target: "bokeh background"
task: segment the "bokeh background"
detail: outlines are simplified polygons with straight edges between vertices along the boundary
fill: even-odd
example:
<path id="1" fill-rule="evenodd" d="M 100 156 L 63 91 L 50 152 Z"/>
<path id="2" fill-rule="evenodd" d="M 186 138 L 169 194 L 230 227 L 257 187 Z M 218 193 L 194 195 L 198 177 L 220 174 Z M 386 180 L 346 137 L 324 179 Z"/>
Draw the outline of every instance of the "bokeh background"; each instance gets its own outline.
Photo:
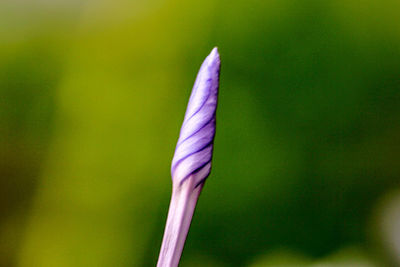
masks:
<path id="1" fill-rule="evenodd" d="M 0 5 L 0 267 L 155 266 L 164 228 L 171 190 L 170 164 L 191 88 L 200 64 L 214 46 L 218 46 L 222 62 L 220 98 L 213 170 L 202 193 L 183 255 L 181 266 L 249 266 L 400 266 L 400 39 L 400 2 L 396 0 L 276 0 L 216 1 L 152 0 L 146 1 L 124 0 L 1 0 Z"/>

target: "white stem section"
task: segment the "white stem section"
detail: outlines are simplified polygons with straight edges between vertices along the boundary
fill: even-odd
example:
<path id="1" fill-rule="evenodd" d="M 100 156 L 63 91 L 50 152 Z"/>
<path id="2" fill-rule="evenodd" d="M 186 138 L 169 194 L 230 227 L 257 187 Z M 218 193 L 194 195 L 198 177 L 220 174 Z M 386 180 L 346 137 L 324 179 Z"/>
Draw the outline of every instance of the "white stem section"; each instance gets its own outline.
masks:
<path id="1" fill-rule="evenodd" d="M 179 263 L 192 218 L 198 198 L 203 187 L 203 183 L 196 188 L 194 188 L 195 184 L 194 185 L 195 180 L 190 177 L 180 185 L 174 185 L 173 187 L 171 200 L 164 234 L 161 248 L 157 265 L 157 267 L 177 267 Z"/>

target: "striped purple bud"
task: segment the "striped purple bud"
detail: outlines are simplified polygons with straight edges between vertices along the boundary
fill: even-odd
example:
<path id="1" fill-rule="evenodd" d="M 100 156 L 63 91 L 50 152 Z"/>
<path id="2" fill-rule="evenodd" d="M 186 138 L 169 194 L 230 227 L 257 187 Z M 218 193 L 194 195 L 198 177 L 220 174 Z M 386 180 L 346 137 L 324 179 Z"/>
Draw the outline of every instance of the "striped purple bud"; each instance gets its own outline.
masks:
<path id="1" fill-rule="evenodd" d="M 195 184 L 197 186 L 206 180 L 210 172 L 216 123 L 216 112 L 219 82 L 220 60 L 217 48 L 214 48 L 210 54 L 203 63 L 196 79 L 188 104 L 187 109 L 172 163 L 171 172 L 174 183 L 181 184 L 190 177 L 196 181 Z"/>
<path id="2" fill-rule="evenodd" d="M 177 267 L 179 263 L 186 238 L 190 225 L 197 201 L 206 179 L 210 173 L 216 122 L 215 116 L 217 104 L 219 81 L 220 61 L 217 49 L 215 47 L 203 63 L 196 79 L 188 104 L 187 109 L 172 163 L 171 169 L 173 184 L 172 195 L 163 239 L 159 256 L 157 267 Z"/>

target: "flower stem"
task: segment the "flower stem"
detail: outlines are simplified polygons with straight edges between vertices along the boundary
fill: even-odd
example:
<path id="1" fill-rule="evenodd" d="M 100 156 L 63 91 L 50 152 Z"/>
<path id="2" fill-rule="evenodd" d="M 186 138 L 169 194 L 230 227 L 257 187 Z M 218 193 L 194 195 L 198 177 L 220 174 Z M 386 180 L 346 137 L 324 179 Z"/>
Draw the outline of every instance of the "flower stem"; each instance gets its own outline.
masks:
<path id="1" fill-rule="evenodd" d="M 173 186 L 172 195 L 165 229 L 157 266 L 158 267 L 177 267 L 179 263 L 184 245 L 188 232 L 197 201 L 203 186 L 203 183 L 195 188 L 194 179 L 187 179 L 182 185 L 178 184 Z"/>

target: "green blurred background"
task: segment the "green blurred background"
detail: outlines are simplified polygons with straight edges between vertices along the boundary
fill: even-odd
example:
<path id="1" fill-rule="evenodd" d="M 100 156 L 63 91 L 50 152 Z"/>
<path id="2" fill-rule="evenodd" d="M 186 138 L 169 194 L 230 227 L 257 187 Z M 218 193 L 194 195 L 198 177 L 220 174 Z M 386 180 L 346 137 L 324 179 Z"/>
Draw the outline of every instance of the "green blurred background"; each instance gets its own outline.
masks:
<path id="1" fill-rule="evenodd" d="M 69 266 L 155 266 L 164 228 L 171 190 L 170 165 L 189 94 L 201 62 L 215 45 L 219 47 L 222 64 L 218 122 L 213 169 L 201 196 L 184 251 L 181 266 L 249 266 L 400 266 L 400 25 L 398 0 L 279 0 L 213 1 L 153 0 L 147 1 L 111 0 L 1 0 L 0 5 L 0 266 L 40 267 Z"/>

